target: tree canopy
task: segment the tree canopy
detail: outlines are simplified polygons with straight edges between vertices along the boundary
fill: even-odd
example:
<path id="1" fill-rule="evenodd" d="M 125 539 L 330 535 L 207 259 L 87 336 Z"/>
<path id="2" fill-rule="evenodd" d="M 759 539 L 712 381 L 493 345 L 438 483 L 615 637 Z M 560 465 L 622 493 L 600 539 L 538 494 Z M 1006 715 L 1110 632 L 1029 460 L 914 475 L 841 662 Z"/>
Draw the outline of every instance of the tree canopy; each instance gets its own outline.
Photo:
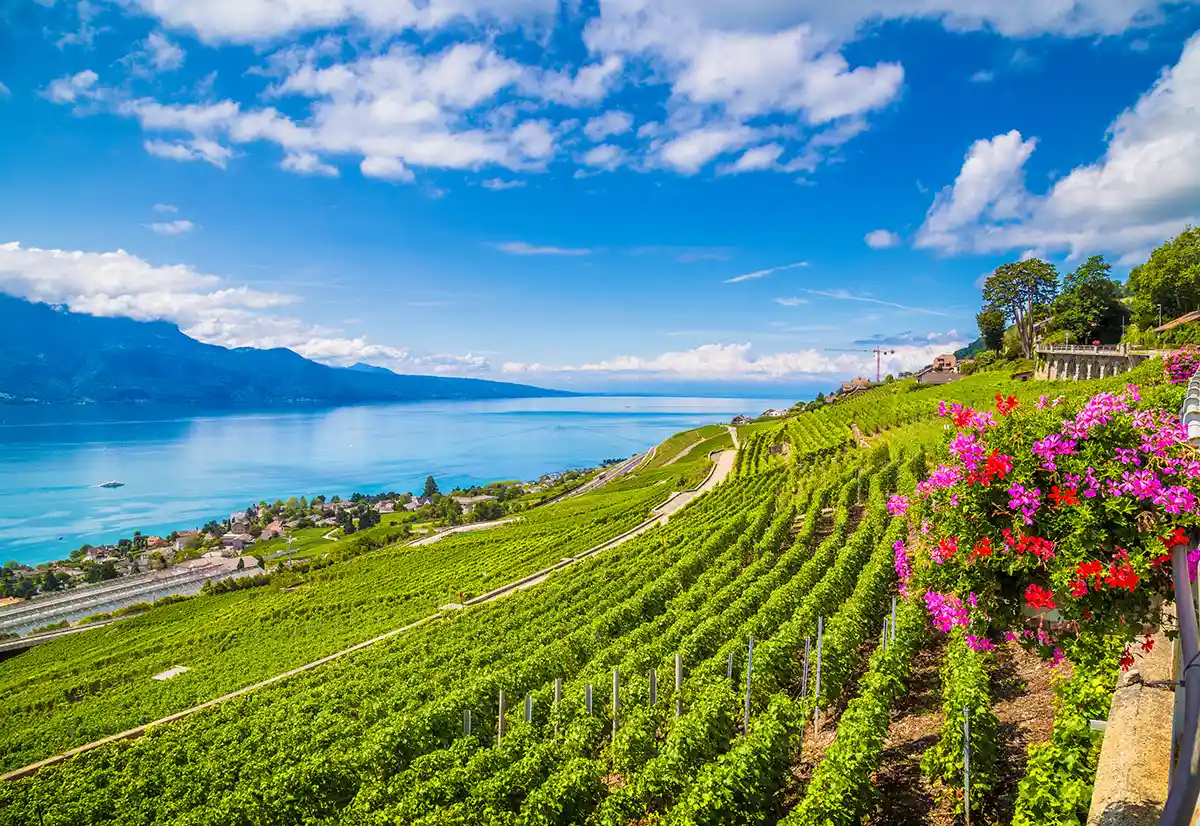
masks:
<path id="1" fill-rule="evenodd" d="M 986 308 L 1001 310 L 1011 320 L 1017 331 L 1023 355 L 1027 358 L 1032 357 L 1034 332 L 1033 327 L 1038 309 L 1044 309 L 1055 298 L 1058 286 L 1057 271 L 1053 265 L 1041 259 L 1032 258 L 1000 266 L 986 280 L 983 293 Z"/>
<path id="2" fill-rule="evenodd" d="M 1123 288 L 1110 277 L 1111 266 L 1102 255 L 1094 255 L 1065 277 L 1062 291 L 1052 305 L 1055 329 L 1065 331 L 1076 342 L 1099 340 L 1106 343 L 1119 341 L 1122 318 L 1128 313 L 1122 302 Z"/>
<path id="3" fill-rule="evenodd" d="M 422 498 L 430 498 L 440 493 L 438 485 L 436 481 L 432 475 L 429 475 L 425 481 L 422 496 Z"/>
<path id="4" fill-rule="evenodd" d="M 999 351 L 1002 346 L 1004 333 L 1006 329 L 1006 316 L 1003 310 L 992 308 L 984 308 L 976 317 L 978 327 L 985 349 L 992 351 Z"/>
<path id="5" fill-rule="evenodd" d="M 1133 298 L 1132 305 L 1135 323 L 1142 328 L 1157 326 L 1161 305 L 1163 321 L 1200 308 L 1200 227 L 1189 227 L 1174 238 L 1169 240 L 1152 252 L 1147 262 L 1134 268 L 1128 278 L 1128 287 Z"/>

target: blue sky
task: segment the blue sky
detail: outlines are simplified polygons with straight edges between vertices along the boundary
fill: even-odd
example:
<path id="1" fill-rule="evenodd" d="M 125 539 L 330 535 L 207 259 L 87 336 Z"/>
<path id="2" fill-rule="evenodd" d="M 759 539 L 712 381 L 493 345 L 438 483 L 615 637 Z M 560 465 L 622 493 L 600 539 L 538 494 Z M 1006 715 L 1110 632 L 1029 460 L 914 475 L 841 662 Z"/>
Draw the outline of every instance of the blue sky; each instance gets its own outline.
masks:
<path id="1" fill-rule="evenodd" d="M 872 355 L 825 350 L 890 344 L 889 369 L 911 369 L 974 337 L 981 274 L 1023 255 L 1038 253 L 1069 269 L 1079 256 L 1105 252 L 1123 273 L 1200 212 L 1200 7 L 1154 0 L 820 0 L 146 0 L 66 2 L 6 5 L 0 76 L 0 290 L 93 313 L 173 320 L 196 338 L 231 346 L 286 346 L 331 365 L 367 361 L 402 371 L 487 377 L 578 389 L 741 391 L 822 385 L 873 369 Z"/>

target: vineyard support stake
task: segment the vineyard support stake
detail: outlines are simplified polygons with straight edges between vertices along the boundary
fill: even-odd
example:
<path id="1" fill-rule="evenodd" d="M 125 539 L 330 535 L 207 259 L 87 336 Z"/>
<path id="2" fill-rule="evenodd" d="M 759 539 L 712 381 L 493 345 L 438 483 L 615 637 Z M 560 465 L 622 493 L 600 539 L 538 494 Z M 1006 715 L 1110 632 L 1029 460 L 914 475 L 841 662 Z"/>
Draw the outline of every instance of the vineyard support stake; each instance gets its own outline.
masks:
<path id="1" fill-rule="evenodd" d="M 471 732 L 471 712 L 469 708 L 464 711 L 464 735 L 470 736 Z"/>
<path id="2" fill-rule="evenodd" d="M 809 664 L 811 637 L 806 635 L 804 653 L 803 670 L 801 700 L 807 699 L 809 675 Z"/>
<path id="3" fill-rule="evenodd" d="M 731 651 L 728 656 L 727 671 L 727 680 L 732 682 L 733 678 L 733 652 Z"/>
<path id="4" fill-rule="evenodd" d="M 817 644 L 815 677 L 814 698 L 814 728 L 819 728 L 821 677 L 822 644 L 823 638 L 823 617 L 818 617 L 818 625 Z"/>
<path id="5" fill-rule="evenodd" d="M 963 706 L 964 758 L 964 798 L 965 826 L 970 826 L 971 805 L 970 800 L 970 719 L 968 707 Z"/>
<path id="6" fill-rule="evenodd" d="M 524 718 L 524 722 L 528 724 L 532 723 L 532 694 L 528 692 L 525 699 Z"/>
<path id="7" fill-rule="evenodd" d="M 896 597 L 891 597 L 891 613 L 890 636 L 890 642 L 894 643 L 895 639 L 896 618 L 897 608 L 897 601 Z"/>
<path id="8" fill-rule="evenodd" d="M 651 668 L 649 675 L 649 703 L 652 708 L 656 703 L 656 668 Z"/>
<path id="9" fill-rule="evenodd" d="M 882 628 L 881 637 L 881 648 L 886 650 L 888 643 L 888 634 L 889 622 L 887 618 L 885 617 Z"/>
<path id="10" fill-rule="evenodd" d="M 681 717 L 683 708 L 682 701 L 682 685 L 683 679 L 682 675 L 683 671 L 681 654 L 676 651 L 675 658 L 675 691 L 676 717 Z"/>
<path id="11" fill-rule="evenodd" d="M 619 724 L 619 668 L 614 666 L 612 678 L 612 733 L 615 737 Z"/>
<path id="12" fill-rule="evenodd" d="M 498 718 L 498 733 L 497 740 L 501 740 L 506 731 L 506 722 L 505 717 L 507 697 L 505 693 L 502 689 L 499 693 L 499 702 L 498 707 L 499 711 Z"/>
<path id="13" fill-rule="evenodd" d="M 593 708 L 592 693 L 593 695 L 592 684 L 588 683 L 585 688 L 585 700 L 587 715 L 592 715 Z"/>
<path id="14" fill-rule="evenodd" d="M 556 678 L 554 688 L 554 704 L 555 718 L 554 729 L 556 736 L 558 732 L 558 717 L 557 713 L 561 703 L 562 695 L 562 678 Z"/>
<path id="15" fill-rule="evenodd" d="M 748 735 L 751 706 L 751 689 L 752 667 L 754 644 L 753 636 L 750 635 L 748 649 L 747 670 L 745 696 L 744 729 L 744 734 Z"/>

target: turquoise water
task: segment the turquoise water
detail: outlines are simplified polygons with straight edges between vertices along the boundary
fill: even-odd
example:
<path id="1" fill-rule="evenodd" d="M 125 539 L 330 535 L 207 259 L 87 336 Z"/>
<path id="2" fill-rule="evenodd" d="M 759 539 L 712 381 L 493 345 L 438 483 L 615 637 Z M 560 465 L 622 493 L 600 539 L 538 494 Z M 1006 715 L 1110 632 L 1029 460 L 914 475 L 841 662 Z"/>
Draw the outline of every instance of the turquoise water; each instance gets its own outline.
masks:
<path id="1" fill-rule="evenodd" d="M 531 479 L 547 472 L 597 464 L 605 458 L 631 456 L 681 430 L 791 404 L 794 400 L 645 397 L 575 397 L 475 402 L 438 402 L 215 416 L 172 415 L 170 411 L 80 412 L 10 409 L 0 413 L 0 559 L 33 564 L 63 557 L 79 545 L 110 543 L 137 530 L 151 535 L 195 527 L 259 501 L 286 497 L 419 490 L 428 474 L 434 474 L 443 489 L 501 479 Z M 125 487 L 104 490 L 95 486 L 107 480 L 123 480 Z"/>

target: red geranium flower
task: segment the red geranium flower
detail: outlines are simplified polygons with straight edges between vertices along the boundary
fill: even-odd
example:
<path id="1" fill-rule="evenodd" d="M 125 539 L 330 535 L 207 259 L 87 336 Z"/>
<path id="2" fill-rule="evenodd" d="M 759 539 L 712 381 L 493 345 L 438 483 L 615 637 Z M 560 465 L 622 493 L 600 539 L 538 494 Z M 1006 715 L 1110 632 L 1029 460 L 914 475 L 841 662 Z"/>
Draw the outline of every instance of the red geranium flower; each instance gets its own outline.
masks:
<path id="1" fill-rule="evenodd" d="M 1036 609 L 1051 610 L 1056 607 L 1051 591 L 1035 584 L 1030 584 L 1025 593 L 1025 598 L 1030 607 Z"/>
<path id="2" fill-rule="evenodd" d="M 1087 582 L 1082 579 L 1071 581 L 1070 588 L 1070 592 L 1072 596 L 1078 599 L 1084 597 L 1088 592 Z"/>
<path id="3" fill-rule="evenodd" d="M 1119 588 L 1123 588 L 1129 591 L 1133 591 L 1139 581 L 1139 577 L 1134 571 L 1131 565 L 1127 563 L 1122 565 L 1114 564 L 1111 565 L 1106 579 L 1110 587 Z"/>
<path id="4" fill-rule="evenodd" d="M 975 545 L 970 556 L 970 560 L 974 560 L 978 558 L 988 557 L 992 555 L 994 551 L 991 541 L 989 537 L 982 537 Z"/>
<path id="5" fill-rule="evenodd" d="M 1019 404 L 1016 397 L 1011 395 L 1005 399 L 999 392 L 995 397 L 998 412 L 1002 415 L 1007 415 L 1017 408 Z"/>
<path id="6" fill-rule="evenodd" d="M 1118 663 L 1123 671 L 1128 671 L 1134 662 L 1134 658 L 1127 648 L 1122 653 Z"/>
<path id="7" fill-rule="evenodd" d="M 1074 506 L 1079 504 L 1076 488 L 1072 487 L 1067 487 L 1061 488 L 1057 485 L 1053 485 L 1048 497 L 1056 507 Z"/>
<path id="8" fill-rule="evenodd" d="M 1145 635 L 1142 647 L 1143 652 L 1149 652 L 1153 650 L 1154 644 L 1154 640 L 1152 635 L 1149 634 Z"/>
<path id="9" fill-rule="evenodd" d="M 1076 571 L 1077 576 L 1083 580 L 1087 580 L 1094 577 L 1096 581 L 1095 584 L 1098 588 L 1104 569 L 1104 565 L 1098 561 L 1092 560 L 1087 562 L 1081 563 L 1077 566 Z"/>
<path id="10" fill-rule="evenodd" d="M 1172 533 L 1165 537 L 1159 537 L 1159 541 L 1167 548 L 1170 549 L 1178 545 L 1184 545 L 1188 544 L 1188 539 L 1184 531 L 1179 527 L 1175 527 Z"/>

